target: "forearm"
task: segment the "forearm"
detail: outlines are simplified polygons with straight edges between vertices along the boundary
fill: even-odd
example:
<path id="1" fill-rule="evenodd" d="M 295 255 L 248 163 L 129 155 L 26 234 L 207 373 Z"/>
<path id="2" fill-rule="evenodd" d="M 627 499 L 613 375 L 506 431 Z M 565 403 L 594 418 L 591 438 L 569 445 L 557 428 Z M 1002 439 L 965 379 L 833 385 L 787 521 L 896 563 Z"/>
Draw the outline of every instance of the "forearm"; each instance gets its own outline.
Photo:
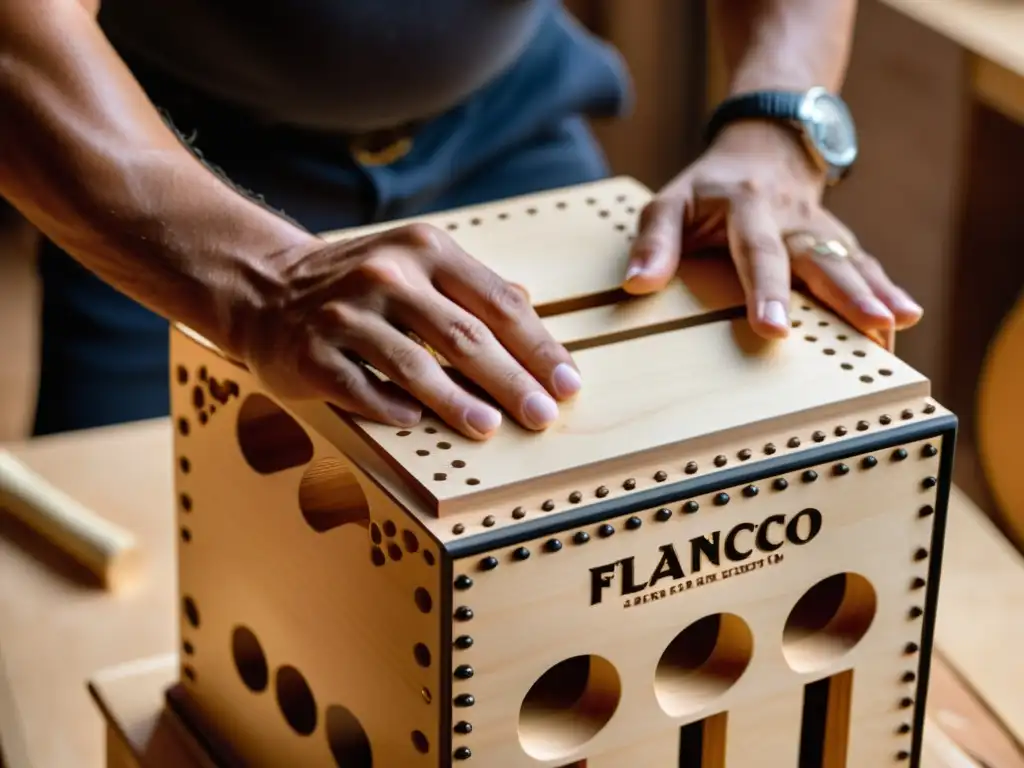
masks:
<path id="1" fill-rule="evenodd" d="M 232 190 L 196 159 L 161 118 L 105 38 L 91 14 L 72 0 L 0 0 L 0 192 L 49 238 L 110 284 L 166 317 L 186 323 L 235 354 L 234 305 L 251 300 L 265 277 L 264 266 L 273 255 L 316 238 Z"/>
<path id="2" fill-rule="evenodd" d="M 734 94 L 764 89 L 805 89 L 819 84 L 837 93 L 842 88 L 847 69 L 858 0 L 716 0 L 712 4 L 714 26 L 718 29 L 728 75 L 729 93 Z"/>

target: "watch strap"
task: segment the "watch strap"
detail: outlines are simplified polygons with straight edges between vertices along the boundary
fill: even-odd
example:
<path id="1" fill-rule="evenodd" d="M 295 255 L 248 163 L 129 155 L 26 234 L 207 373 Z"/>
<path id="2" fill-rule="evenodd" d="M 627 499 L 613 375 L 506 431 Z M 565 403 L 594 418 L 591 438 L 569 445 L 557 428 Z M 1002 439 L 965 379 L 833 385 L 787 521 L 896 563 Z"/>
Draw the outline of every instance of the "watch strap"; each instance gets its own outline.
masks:
<path id="1" fill-rule="evenodd" d="M 805 96 L 805 92 L 793 91 L 770 91 L 766 90 L 741 94 L 728 98 L 719 104 L 711 116 L 706 127 L 705 139 L 710 144 L 725 126 L 735 121 L 751 119 L 766 119 L 792 122 L 799 118 L 800 107 Z"/>

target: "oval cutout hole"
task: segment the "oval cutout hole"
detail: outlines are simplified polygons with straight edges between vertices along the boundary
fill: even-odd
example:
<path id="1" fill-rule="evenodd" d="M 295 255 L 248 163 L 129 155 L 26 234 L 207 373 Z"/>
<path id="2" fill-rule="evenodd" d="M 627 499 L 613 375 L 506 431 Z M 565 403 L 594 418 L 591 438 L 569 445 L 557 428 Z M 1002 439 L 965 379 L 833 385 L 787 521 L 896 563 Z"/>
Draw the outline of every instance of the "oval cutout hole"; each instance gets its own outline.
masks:
<path id="1" fill-rule="evenodd" d="M 299 486 L 299 506 L 306 522 L 315 532 L 322 533 L 346 524 L 353 523 L 369 527 L 369 508 L 368 501 L 357 479 L 344 462 L 337 458 L 329 457 L 315 462 L 304 473 Z"/>
<path id="2" fill-rule="evenodd" d="M 369 738 L 359 721 L 347 708 L 339 705 L 332 705 L 327 708 L 325 715 L 325 727 L 330 751 L 338 768 L 372 768 L 373 763 L 371 746 Z"/>
<path id="3" fill-rule="evenodd" d="M 271 474 L 307 464 L 313 457 L 314 447 L 304 428 L 290 415 L 264 394 L 254 393 L 247 396 L 240 408 L 236 425 L 236 433 L 240 449 L 246 461 L 252 469 L 261 474 Z"/>

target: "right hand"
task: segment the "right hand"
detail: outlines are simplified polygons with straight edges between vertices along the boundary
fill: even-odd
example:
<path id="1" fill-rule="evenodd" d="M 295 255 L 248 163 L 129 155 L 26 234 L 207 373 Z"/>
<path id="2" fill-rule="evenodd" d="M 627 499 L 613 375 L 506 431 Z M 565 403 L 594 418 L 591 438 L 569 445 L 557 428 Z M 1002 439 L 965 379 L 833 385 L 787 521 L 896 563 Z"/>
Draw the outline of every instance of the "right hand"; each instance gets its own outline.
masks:
<path id="1" fill-rule="evenodd" d="M 548 334 L 523 289 L 504 280 L 462 250 L 447 233 L 426 224 L 411 224 L 373 235 L 286 252 L 257 268 L 263 285 L 256 307 L 245 315 L 242 331 L 244 361 L 273 389 L 285 397 L 322 399 L 372 420 L 398 426 L 412 426 L 420 420 L 422 405 L 469 438 L 486 439 L 500 427 L 502 413 L 446 372 L 432 354 L 407 336 L 411 331 L 441 354 L 456 371 L 487 393 L 526 429 L 546 429 L 558 416 L 557 401 L 572 397 L 580 387 L 580 375 L 568 351 Z M 386 382 L 363 365 L 363 361 L 388 377 Z"/>

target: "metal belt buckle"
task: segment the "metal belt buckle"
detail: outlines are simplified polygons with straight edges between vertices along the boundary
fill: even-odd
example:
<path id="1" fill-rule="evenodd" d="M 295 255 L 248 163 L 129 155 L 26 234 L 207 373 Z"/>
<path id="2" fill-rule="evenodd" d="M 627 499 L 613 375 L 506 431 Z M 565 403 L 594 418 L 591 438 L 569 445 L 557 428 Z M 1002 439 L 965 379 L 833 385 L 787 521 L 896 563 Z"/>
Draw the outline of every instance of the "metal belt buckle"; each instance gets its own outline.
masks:
<path id="1" fill-rule="evenodd" d="M 354 144 L 350 147 L 354 159 L 363 166 L 376 166 L 389 165 L 405 157 L 412 150 L 413 142 L 409 136 L 403 136 L 379 148 L 374 149 Z"/>

